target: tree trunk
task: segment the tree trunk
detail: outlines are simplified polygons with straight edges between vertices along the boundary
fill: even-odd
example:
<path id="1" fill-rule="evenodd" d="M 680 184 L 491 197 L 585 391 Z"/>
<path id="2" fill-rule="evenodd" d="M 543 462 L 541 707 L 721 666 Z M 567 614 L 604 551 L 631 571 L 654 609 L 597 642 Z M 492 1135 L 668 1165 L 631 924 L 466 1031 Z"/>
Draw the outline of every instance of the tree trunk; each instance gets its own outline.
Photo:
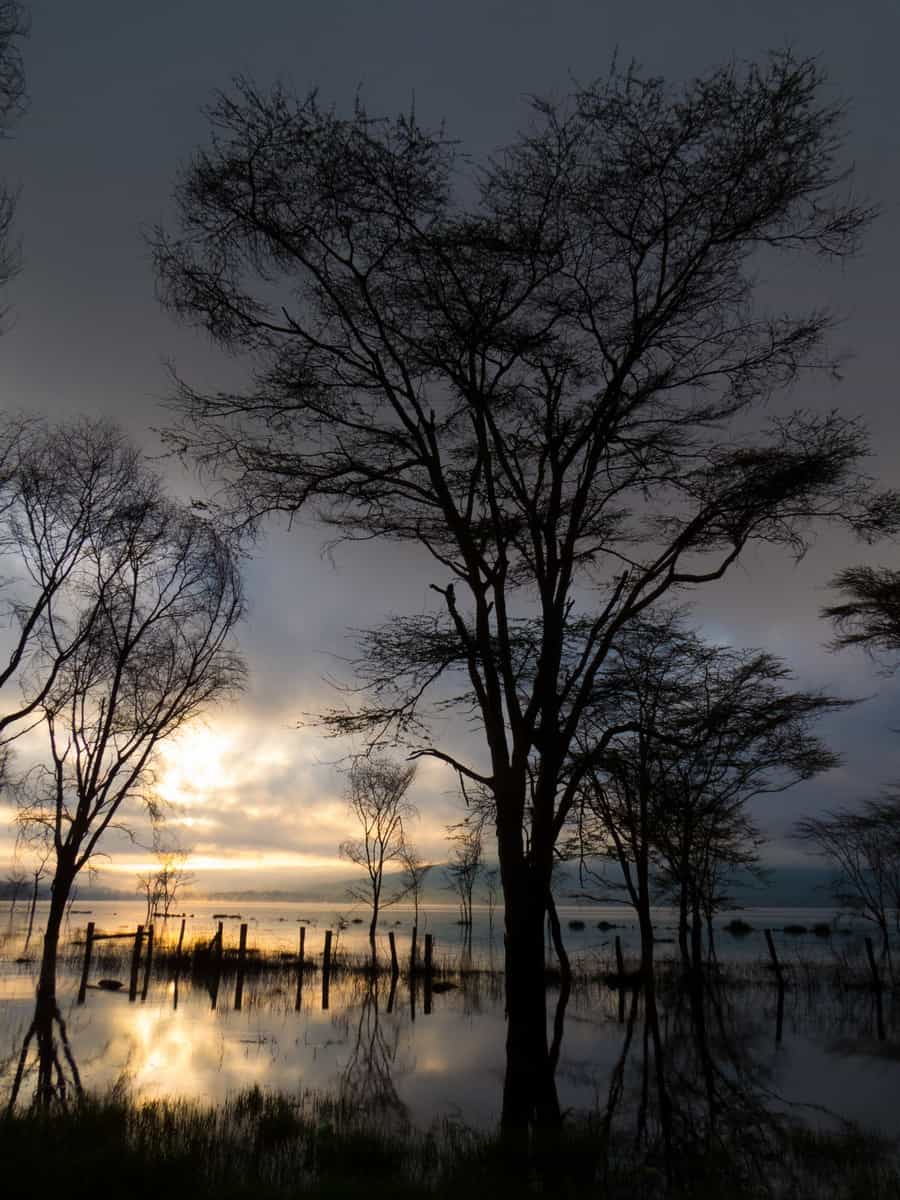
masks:
<path id="1" fill-rule="evenodd" d="M 52 885 L 50 907 L 45 928 L 37 994 L 38 1008 L 44 1003 L 56 1007 L 56 980 L 59 938 L 72 883 L 72 877 L 66 872 L 55 877 Z"/>
<path id="2" fill-rule="evenodd" d="M 558 1063 L 564 1031 L 565 1015 L 571 992 L 572 975 L 570 962 L 562 936 L 560 923 L 551 891 L 547 898 L 547 913 L 550 926 L 552 941 L 559 965 L 560 973 L 560 991 L 554 1015 L 552 1043 L 549 1052 L 551 1070 L 555 1073 Z"/>
<path id="3" fill-rule="evenodd" d="M 654 933 L 649 908 L 648 899 L 643 898 L 638 912 L 640 937 L 641 941 L 641 979 L 646 987 L 648 980 L 652 982 L 654 970 Z"/>
<path id="4" fill-rule="evenodd" d="M 372 915 L 369 930 L 369 940 L 371 952 L 371 957 L 373 969 L 376 964 L 377 959 L 376 940 L 376 932 L 379 909 L 379 897 L 373 894 Z"/>
<path id="5" fill-rule="evenodd" d="M 544 970 L 544 945 L 543 928 L 549 884 L 549 869 L 545 879 L 526 863 L 520 862 L 516 871 L 504 864 L 506 955 L 507 1060 L 501 1123 L 505 1135 L 526 1135 L 531 1127 L 546 1131 L 554 1130 L 562 1123 L 547 1035 L 547 1015 Z"/>
<path id="6" fill-rule="evenodd" d="M 683 965 L 686 971 L 690 969 L 691 959 L 689 942 L 688 897 L 687 880 L 683 877 L 680 888 L 679 903 L 679 920 L 678 933 L 679 947 Z"/>
<path id="7" fill-rule="evenodd" d="M 30 943 L 33 931 L 34 922 L 38 892 L 39 888 L 40 872 L 36 871 L 34 875 L 33 889 L 32 894 L 29 913 L 29 918 L 24 948 L 24 952 L 27 953 Z"/>
<path id="8" fill-rule="evenodd" d="M 69 1045 L 65 1024 L 58 1007 L 56 996 L 56 978 L 60 933 L 75 874 L 68 864 L 62 867 L 58 864 L 51 891 L 50 908 L 46 923 L 34 1015 L 24 1041 L 8 1104 L 8 1112 L 15 1106 L 23 1076 L 30 1044 L 34 1040 L 37 1052 L 37 1080 L 33 1103 L 46 1109 L 55 1102 L 65 1107 L 68 1102 L 70 1086 L 76 1095 L 81 1095 L 80 1077 Z M 68 1064 L 69 1076 L 67 1080 L 64 1061 Z"/>
<path id="9" fill-rule="evenodd" d="M 673 1168 L 672 1123 L 672 1101 L 669 1093 L 666 1075 L 665 1050 L 661 1034 L 654 976 L 652 970 L 652 941 L 651 944 L 651 971 L 643 978 L 646 1028 L 650 1037 L 644 1036 L 645 1057 L 652 1041 L 654 1073 L 657 1092 L 659 1119 L 663 1137 L 665 1167 L 668 1187 L 671 1188 Z M 645 1064 L 645 1069 L 649 1070 L 649 1064 Z"/>
<path id="10" fill-rule="evenodd" d="M 699 975 L 703 968 L 703 924 L 698 894 L 695 893 L 692 899 L 691 926 L 691 962 L 693 972 Z"/>

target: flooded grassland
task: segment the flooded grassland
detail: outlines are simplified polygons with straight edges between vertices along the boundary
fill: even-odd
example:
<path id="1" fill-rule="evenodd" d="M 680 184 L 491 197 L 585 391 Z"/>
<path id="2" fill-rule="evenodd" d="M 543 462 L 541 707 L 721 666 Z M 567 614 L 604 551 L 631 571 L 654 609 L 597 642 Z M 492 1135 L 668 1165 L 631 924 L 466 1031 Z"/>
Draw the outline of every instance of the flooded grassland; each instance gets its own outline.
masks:
<path id="1" fill-rule="evenodd" d="M 482 1131 L 494 1128 L 499 1116 L 505 1061 L 502 938 L 481 913 L 469 943 L 454 925 L 455 909 L 432 909 L 420 915 L 416 969 L 410 971 L 411 912 L 393 909 L 378 942 L 378 973 L 371 973 L 363 927 L 330 906 L 243 906 L 240 912 L 197 903 L 191 916 L 156 924 L 152 961 L 145 936 L 135 961 L 133 936 L 94 941 L 87 975 L 83 970 L 87 921 L 97 934 L 133 932 L 144 915 L 135 907 L 94 904 L 70 913 L 61 965 L 60 1006 L 73 1062 L 87 1091 L 125 1090 L 136 1100 L 184 1099 L 218 1103 L 246 1088 L 330 1097 L 398 1126 L 428 1127 L 451 1120 Z M 705 1054 L 734 1089 L 745 1083 L 767 1111 L 789 1113 L 814 1127 L 834 1127 L 847 1120 L 891 1137 L 900 1137 L 900 999 L 886 971 L 881 996 L 872 987 L 859 930 L 813 935 L 820 913 L 751 913 L 752 929 L 741 938 L 719 931 L 716 966 L 710 968 Z M 660 922 L 658 997 L 659 1035 L 655 1042 L 647 1032 L 641 991 L 610 986 L 617 935 L 627 962 L 635 952 L 635 931 L 620 911 L 594 909 L 562 914 L 575 980 L 561 1012 L 559 979 L 548 970 L 549 1036 L 556 1038 L 558 1092 L 564 1110 L 580 1114 L 615 1113 L 616 1121 L 637 1120 L 647 1063 L 662 1056 L 688 1090 L 711 1066 L 685 1060 L 692 1004 L 674 961 L 665 921 Z M 6 932 L 0 952 L 0 1086 L 9 1091 L 33 1010 L 37 945 L 23 949 L 24 929 L 18 921 Z M 786 982 L 781 1035 L 777 1036 L 777 989 L 761 928 L 770 925 Z M 433 937 L 433 972 L 425 974 L 425 932 Z M 393 935 L 398 970 L 392 974 L 389 934 Z M 324 959 L 326 933 L 331 933 L 328 971 Z M 239 952 L 241 924 L 247 927 L 244 954 Z"/>

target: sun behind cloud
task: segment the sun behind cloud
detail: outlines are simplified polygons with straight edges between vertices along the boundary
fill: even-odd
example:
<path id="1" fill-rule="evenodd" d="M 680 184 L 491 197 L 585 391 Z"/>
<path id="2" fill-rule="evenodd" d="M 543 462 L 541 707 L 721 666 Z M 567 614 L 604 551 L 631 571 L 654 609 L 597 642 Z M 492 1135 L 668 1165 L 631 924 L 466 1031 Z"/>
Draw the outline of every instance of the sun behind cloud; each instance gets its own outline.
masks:
<path id="1" fill-rule="evenodd" d="M 207 802 L 223 791 L 232 789 L 236 782 L 229 760 L 234 754 L 235 738 L 227 732 L 204 726 L 195 726 L 160 748 L 161 769 L 157 784 L 157 790 L 161 799 L 172 806 L 190 806 Z"/>

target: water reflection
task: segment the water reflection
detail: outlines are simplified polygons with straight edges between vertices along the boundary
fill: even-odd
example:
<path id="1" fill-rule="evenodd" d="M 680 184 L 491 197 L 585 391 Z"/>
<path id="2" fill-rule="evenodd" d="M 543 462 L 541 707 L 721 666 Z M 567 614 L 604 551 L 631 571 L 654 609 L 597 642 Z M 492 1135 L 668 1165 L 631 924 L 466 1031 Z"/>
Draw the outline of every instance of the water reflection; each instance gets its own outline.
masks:
<path id="1" fill-rule="evenodd" d="M 824 1097 L 807 1076 L 799 1104 L 786 1098 L 782 1090 L 793 1053 L 775 1045 L 775 1016 L 770 1005 L 754 1004 L 752 996 L 721 985 L 715 976 L 675 976 L 630 995 L 622 1047 L 610 1074 L 602 1122 L 604 1150 L 600 1160 L 608 1164 L 640 1163 L 660 1171 L 669 1186 L 706 1183 L 713 1195 L 718 1181 L 739 1182 L 755 1194 L 785 1183 L 794 1128 L 807 1123 L 840 1129 L 846 1122 L 819 1102 Z M 889 1085 L 897 1094 L 900 1075 L 895 1070 Z"/>
<path id="2" fill-rule="evenodd" d="M 346 1062 L 341 1075 L 338 1091 L 339 1100 L 351 1111 L 364 1113 L 396 1128 L 406 1128 L 409 1123 L 409 1109 L 399 1095 L 394 1077 L 401 1043 L 401 1024 L 397 1022 L 386 1023 L 381 1017 L 379 998 L 380 979 L 374 977 L 367 980 Z M 396 977 L 391 977 L 388 1007 L 392 1011 L 397 983 Z M 413 1057 L 405 1070 L 415 1065 Z"/>
<path id="3" fill-rule="evenodd" d="M 421 979 L 415 1002 L 406 973 L 391 987 L 390 977 L 338 972 L 331 981 L 330 1008 L 323 1011 L 319 977 L 306 980 L 296 1012 L 296 970 L 289 966 L 248 975 L 241 1010 L 236 1012 L 234 976 L 223 975 L 215 1012 L 203 972 L 161 970 L 153 976 L 145 1003 L 91 986 L 84 1007 L 75 1006 L 77 974 L 62 978 L 59 1003 L 69 1043 L 70 1059 L 55 1032 L 55 1048 L 41 1072 L 36 1035 L 31 1036 L 28 1073 L 23 1073 L 22 1100 L 30 1099 L 43 1077 L 58 1088 L 60 1065 L 70 1085 L 75 1069 L 87 1088 L 102 1090 L 123 1081 L 138 1099 L 171 1096 L 214 1101 L 249 1085 L 292 1093 L 308 1089 L 329 1094 L 396 1127 L 455 1117 L 474 1127 L 492 1128 L 500 1117 L 506 1064 L 502 977 L 476 973 L 433 997 L 431 1014 L 424 1015 Z M 737 1133 L 762 1156 L 789 1101 L 814 1099 L 864 1121 L 880 1117 L 889 1134 L 900 1131 L 896 1113 L 879 1098 L 888 1090 L 900 1095 L 900 1064 L 886 1055 L 861 1059 L 859 1049 L 875 1043 L 871 996 L 856 992 L 842 993 L 824 986 L 816 993 L 789 992 L 783 1045 L 774 1042 L 775 999 L 773 986 L 726 989 L 709 977 L 692 989 L 675 971 L 663 975 L 655 993 L 612 990 L 599 981 L 574 981 L 567 1002 L 557 987 L 547 991 L 547 1035 L 561 1108 L 568 1112 L 595 1113 L 615 1154 L 640 1148 L 665 1171 L 687 1155 L 713 1156 Z M 0 978 L 0 1084 L 8 1095 L 34 1013 L 34 981 L 24 969 L 10 967 Z M 887 1012 L 888 1050 L 895 1052 L 896 1012 Z"/>
<path id="4" fill-rule="evenodd" d="M 10 1057 L 10 1063 L 15 1062 L 6 1109 L 11 1111 L 23 1093 L 30 1092 L 32 1105 L 46 1109 L 56 1106 L 67 1109 L 71 1097 L 80 1097 L 83 1093 L 81 1077 L 70 1043 L 67 1026 L 54 995 L 44 995 L 39 987 L 34 1011 L 17 1054 Z"/>

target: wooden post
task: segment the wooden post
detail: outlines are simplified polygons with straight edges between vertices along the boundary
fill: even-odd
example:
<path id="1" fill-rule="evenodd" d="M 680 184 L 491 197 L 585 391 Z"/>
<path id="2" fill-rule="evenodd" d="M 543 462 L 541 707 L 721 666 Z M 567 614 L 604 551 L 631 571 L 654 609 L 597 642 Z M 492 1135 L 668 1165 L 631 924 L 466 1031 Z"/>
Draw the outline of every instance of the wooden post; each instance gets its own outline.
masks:
<path id="1" fill-rule="evenodd" d="M 776 1045 L 782 1042 L 784 1006 L 784 993 L 785 987 L 782 969 L 778 959 L 770 928 L 764 931 L 771 960 L 774 968 L 778 990 L 776 1025 Z"/>
<path id="2" fill-rule="evenodd" d="M 144 967 L 144 972 L 141 996 L 142 1002 L 146 1000 L 149 984 L 153 954 L 154 940 L 154 928 L 152 924 L 147 927 L 147 949 Z"/>
<path id="3" fill-rule="evenodd" d="M 325 932 L 325 939 L 323 955 L 322 996 L 322 1007 L 323 1011 L 329 1009 L 329 993 L 331 961 L 332 933 L 331 929 Z"/>
<path id="4" fill-rule="evenodd" d="M 393 931 L 389 931 L 388 936 L 391 960 L 391 973 L 392 979 L 395 979 L 399 973 L 399 967 L 396 950 L 395 935 Z"/>
<path id="5" fill-rule="evenodd" d="M 416 976 L 417 964 L 417 927 L 415 924 L 412 928 L 409 969 L 410 1011 L 411 1019 L 414 1023 L 416 1015 L 416 1000 L 417 980 Z"/>
<path id="6" fill-rule="evenodd" d="M 388 1014 L 392 1014 L 394 1006 L 396 995 L 398 977 L 398 973 L 392 972 L 391 976 L 389 993 L 386 1010 Z M 375 985 L 377 988 L 377 980 Z"/>
<path id="7" fill-rule="evenodd" d="M 132 1002 L 136 999 L 137 991 L 138 974 L 139 968 L 142 942 L 144 929 L 143 925 L 139 925 L 136 930 L 134 937 L 134 943 L 132 955 L 129 989 L 129 1001 Z"/>
<path id="8" fill-rule="evenodd" d="M 625 1002 L 626 984 L 624 960 L 620 936 L 616 933 L 615 938 L 616 975 L 618 982 L 618 1001 L 617 1018 L 619 1024 L 625 1024 Z"/>
<path id="9" fill-rule="evenodd" d="M 84 1004 L 86 995 L 86 990 L 92 954 L 95 926 L 95 922 L 89 922 L 86 931 L 85 949 L 80 984 L 77 999 L 79 1005 Z"/>
<path id="10" fill-rule="evenodd" d="M 176 951 L 176 955 L 173 996 L 173 1010 L 176 1010 L 178 1006 L 178 994 L 182 956 L 182 952 L 186 921 L 182 916 L 178 941 Z"/>
<path id="11" fill-rule="evenodd" d="M 301 925 L 299 931 L 299 944 L 295 1006 L 295 1011 L 300 1011 L 302 1004 L 302 994 L 305 952 L 305 939 L 306 929 L 305 925 Z"/>
<path id="12" fill-rule="evenodd" d="M 217 1003 L 218 990 L 220 985 L 223 953 L 223 921 L 218 921 L 217 932 L 214 938 L 214 969 L 215 973 L 212 990 L 211 1003 L 211 1008 L 215 1010 Z"/>
<path id="13" fill-rule="evenodd" d="M 433 935 L 428 932 L 425 936 L 424 963 L 425 978 L 424 1011 L 425 1015 L 430 1015 L 432 1008 L 433 957 Z"/>
<path id="14" fill-rule="evenodd" d="M 247 931 L 248 927 L 246 923 L 242 923 L 240 927 L 237 973 L 235 988 L 234 1009 L 239 1012 L 242 1007 L 243 990 L 246 953 Z"/>
<path id="15" fill-rule="evenodd" d="M 883 1014 L 882 986 L 874 953 L 873 945 L 870 937 L 866 935 L 865 940 L 866 951 L 872 977 L 876 1008 L 877 1036 L 880 1041 L 884 1041 L 886 1037 Z"/>

